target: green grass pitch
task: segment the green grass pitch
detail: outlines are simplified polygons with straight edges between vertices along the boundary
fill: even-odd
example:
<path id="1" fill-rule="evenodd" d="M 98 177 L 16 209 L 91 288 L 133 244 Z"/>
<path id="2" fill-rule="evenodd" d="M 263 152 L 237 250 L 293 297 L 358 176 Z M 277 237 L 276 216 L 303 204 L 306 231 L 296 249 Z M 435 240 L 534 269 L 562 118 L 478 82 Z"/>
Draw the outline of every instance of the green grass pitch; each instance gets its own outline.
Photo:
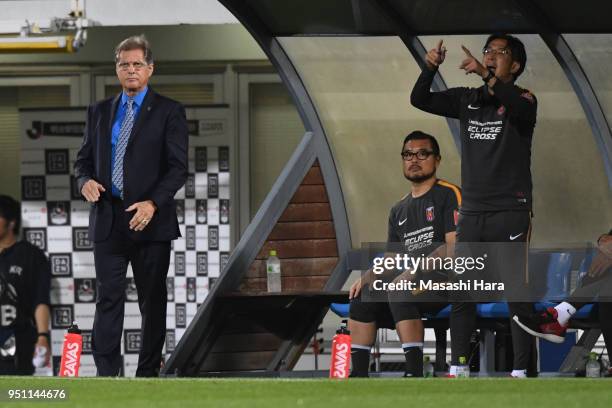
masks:
<path id="1" fill-rule="evenodd" d="M 390 408 L 465 407 L 560 408 L 583 407 L 587 408 L 612 407 L 612 379 L 598 379 L 548 378 L 519 380 L 510 378 L 464 379 L 353 379 L 344 381 L 323 379 L 128 379 L 124 378 L 110 379 L 86 378 L 72 379 L 17 377 L 0 377 L 0 407 L 82 407 L 87 408 L 102 407 L 106 408 L 199 407 L 263 407 L 268 408 L 285 407 Z M 64 388 L 69 395 L 67 401 L 49 402 L 36 402 L 10 401 L 7 397 L 7 389 L 53 389 Z"/>

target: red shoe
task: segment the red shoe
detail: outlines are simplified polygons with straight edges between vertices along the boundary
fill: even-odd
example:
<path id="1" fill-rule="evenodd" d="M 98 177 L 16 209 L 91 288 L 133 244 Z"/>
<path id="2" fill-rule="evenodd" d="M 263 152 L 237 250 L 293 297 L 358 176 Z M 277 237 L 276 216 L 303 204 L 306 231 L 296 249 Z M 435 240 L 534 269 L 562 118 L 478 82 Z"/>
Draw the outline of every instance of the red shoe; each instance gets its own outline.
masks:
<path id="1" fill-rule="evenodd" d="M 541 338 L 554 343 L 564 343 L 565 335 L 567 329 L 567 325 L 563 326 L 557 321 L 558 317 L 557 310 L 552 307 L 548 307 L 545 311 L 539 314 L 535 314 L 527 319 L 524 317 L 520 318 L 516 314 L 513 318 L 517 325 L 531 335 Z"/>

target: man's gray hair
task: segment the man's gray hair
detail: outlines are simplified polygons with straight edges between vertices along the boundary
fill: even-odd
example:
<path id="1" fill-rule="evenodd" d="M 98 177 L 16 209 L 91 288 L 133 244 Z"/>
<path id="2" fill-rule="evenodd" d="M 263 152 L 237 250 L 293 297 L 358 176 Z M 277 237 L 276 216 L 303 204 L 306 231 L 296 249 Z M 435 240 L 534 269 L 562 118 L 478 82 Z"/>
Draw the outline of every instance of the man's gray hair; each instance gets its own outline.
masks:
<path id="1" fill-rule="evenodd" d="M 147 64 L 153 64 L 153 55 L 148 41 L 142 33 L 141 35 L 133 36 L 127 38 L 120 42 L 115 48 L 115 62 L 118 62 L 121 51 L 127 51 L 131 50 L 140 49 L 143 51 L 144 57 Z"/>

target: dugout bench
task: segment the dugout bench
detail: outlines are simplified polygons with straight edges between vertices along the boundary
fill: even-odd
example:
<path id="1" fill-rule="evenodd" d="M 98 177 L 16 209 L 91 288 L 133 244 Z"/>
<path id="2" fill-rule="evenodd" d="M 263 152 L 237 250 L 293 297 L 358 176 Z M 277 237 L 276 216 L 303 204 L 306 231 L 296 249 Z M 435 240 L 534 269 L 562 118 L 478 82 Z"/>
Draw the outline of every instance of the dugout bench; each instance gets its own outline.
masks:
<path id="1" fill-rule="evenodd" d="M 484 375 L 512 370 L 512 350 L 508 304 L 503 302 L 495 303 L 479 303 L 477 307 L 478 350 L 474 350 L 471 356 L 478 356 L 478 361 L 472 361 L 470 365 Z M 535 303 L 535 311 L 542 311 L 549 306 L 553 306 L 566 298 L 571 288 L 571 273 L 577 270 L 578 286 L 582 275 L 586 273 L 590 262 L 589 255 L 585 256 L 583 248 L 573 250 L 534 250 L 530 252 L 530 269 L 547 271 L 544 276 L 546 280 L 544 297 L 545 301 Z M 574 373 L 582 364 L 595 344 L 601 333 L 598 323 L 594 317 L 596 305 L 588 304 L 578 310 L 570 322 L 570 328 L 584 330 L 583 334 L 568 352 L 561 347 L 557 351 L 566 355 L 556 370 L 562 373 Z M 449 328 L 450 304 L 435 315 L 428 315 L 424 321 L 425 327 L 434 329 L 436 346 L 435 371 L 446 371 L 447 346 L 446 332 Z M 334 304 L 331 309 L 341 317 L 348 317 L 349 304 Z M 533 360 L 530 366 L 530 372 L 534 373 L 538 371 L 537 361 Z"/>

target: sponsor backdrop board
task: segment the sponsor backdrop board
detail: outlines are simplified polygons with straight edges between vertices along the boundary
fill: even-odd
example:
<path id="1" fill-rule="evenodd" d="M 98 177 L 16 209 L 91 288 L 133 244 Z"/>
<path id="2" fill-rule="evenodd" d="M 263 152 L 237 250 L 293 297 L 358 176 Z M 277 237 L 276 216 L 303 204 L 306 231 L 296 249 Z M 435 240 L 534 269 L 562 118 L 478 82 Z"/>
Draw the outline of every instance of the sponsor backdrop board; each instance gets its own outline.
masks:
<path id="1" fill-rule="evenodd" d="M 91 331 L 95 312 L 96 286 L 92 243 L 88 236 L 88 217 L 90 205 L 80 197 L 73 175 L 74 161 L 82 140 L 86 114 L 86 108 L 65 109 L 25 109 L 20 112 L 22 137 L 21 170 L 23 237 L 45 251 L 48 255 L 52 271 L 51 298 L 51 329 L 54 374 L 58 371 L 63 338 L 68 326 L 75 320 L 83 331 L 84 346 L 80 374 L 84 376 L 93 376 L 96 372 L 91 351 Z M 230 244 L 230 168 L 233 136 L 230 127 L 230 111 L 226 106 L 209 107 L 186 107 L 190 136 L 189 157 L 189 175 L 187 183 L 176 195 L 177 211 L 182 237 L 173 242 L 168 280 L 167 334 L 164 351 L 166 356 L 171 353 L 229 258 Z M 125 376 L 133 376 L 137 365 L 141 323 L 132 271 L 129 267 L 126 282 L 125 316 L 122 348 Z"/>

